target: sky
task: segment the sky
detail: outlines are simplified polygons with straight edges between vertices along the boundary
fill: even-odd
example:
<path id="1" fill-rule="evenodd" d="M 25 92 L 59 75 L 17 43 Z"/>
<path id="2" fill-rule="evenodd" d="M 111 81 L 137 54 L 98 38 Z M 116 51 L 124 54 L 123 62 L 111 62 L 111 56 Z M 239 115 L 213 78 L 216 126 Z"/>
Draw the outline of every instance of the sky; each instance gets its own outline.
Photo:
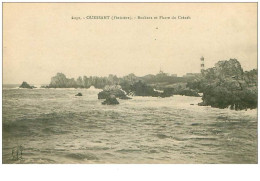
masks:
<path id="1" fill-rule="evenodd" d="M 200 72 L 200 57 L 205 56 L 205 68 L 213 67 L 219 60 L 228 60 L 235 57 L 240 62 L 244 70 L 249 70 L 257 68 L 257 3 L 3 3 L 3 84 L 18 84 L 24 81 L 33 84 L 47 84 L 56 73 L 61 72 L 70 78 L 81 76 L 105 76 L 112 74 L 122 76 L 132 73 L 138 76 L 158 73 L 160 69 L 167 73 L 181 76 L 187 73 L 193 73 Z M 137 16 L 156 17 L 176 17 L 176 19 L 138 19 Z M 99 19 L 82 19 L 88 16 L 110 16 L 109 20 Z M 112 21 L 111 16 L 131 17 L 132 20 L 121 19 Z M 178 19 L 178 15 L 191 18 L 189 19 Z M 83 18 L 80 20 L 73 20 L 71 16 Z"/>

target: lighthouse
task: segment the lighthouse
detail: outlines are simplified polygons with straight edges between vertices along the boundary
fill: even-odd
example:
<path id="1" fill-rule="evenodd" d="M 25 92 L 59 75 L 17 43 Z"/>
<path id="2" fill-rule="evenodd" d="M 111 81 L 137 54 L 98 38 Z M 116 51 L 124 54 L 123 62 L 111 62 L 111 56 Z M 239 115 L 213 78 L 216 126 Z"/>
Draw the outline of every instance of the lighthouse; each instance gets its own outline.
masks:
<path id="1" fill-rule="evenodd" d="M 204 58 L 203 55 L 200 59 L 201 63 L 200 67 L 201 71 L 201 74 L 203 72 L 205 68 L 204 62 Z"/>

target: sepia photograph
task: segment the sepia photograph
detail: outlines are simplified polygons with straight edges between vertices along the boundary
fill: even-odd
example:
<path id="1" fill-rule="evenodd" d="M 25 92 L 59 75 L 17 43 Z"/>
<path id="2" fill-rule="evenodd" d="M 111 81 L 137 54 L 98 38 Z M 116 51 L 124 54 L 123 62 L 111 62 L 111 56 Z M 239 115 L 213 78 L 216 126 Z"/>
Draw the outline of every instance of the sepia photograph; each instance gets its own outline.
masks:
<path id="1" fill-rule="evenodd" d="M 258 164 L 258 52 L 257 30 L 258 2 L 246 3 L 7 3 L 2 3 L 2 145 L 2 164 Z"/>

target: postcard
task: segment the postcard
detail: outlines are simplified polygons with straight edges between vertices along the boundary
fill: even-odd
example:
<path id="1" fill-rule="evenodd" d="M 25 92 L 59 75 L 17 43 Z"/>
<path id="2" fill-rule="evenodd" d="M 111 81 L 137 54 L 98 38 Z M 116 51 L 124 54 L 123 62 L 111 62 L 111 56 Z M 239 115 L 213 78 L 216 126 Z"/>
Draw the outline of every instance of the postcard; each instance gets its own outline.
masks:
<path id="1" fill-rule="evenodd" d="M 258 103 L 257 36 L 257 3 L 3 3 L 3 59 L 2 122 L 2 164 L 9 164 L 123 164 L 167 164 L 211 164 L 258 164 L 257 107 Z"/>

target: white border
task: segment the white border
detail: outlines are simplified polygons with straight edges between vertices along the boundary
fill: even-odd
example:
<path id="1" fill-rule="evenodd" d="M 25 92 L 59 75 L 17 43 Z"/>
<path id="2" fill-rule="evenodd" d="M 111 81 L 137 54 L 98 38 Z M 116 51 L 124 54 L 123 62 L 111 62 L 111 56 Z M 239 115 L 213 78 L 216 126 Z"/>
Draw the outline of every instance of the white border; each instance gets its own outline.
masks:
<path id="1" fill-rule="evenodd" d="M 73 165 L 69 164 L 49 164 L 41 165 L 37 164 L 19 165 L 2 164 L 2 157 L 1 155 L 0 162 L 1 160 L 0 171 L 0 180 L 23 180 L 30 181 L 41 180 L 45 181 L 50 180 L 76 180 L 74 181 L 83 180 L 114 180 L 131 181 L 140 180 L 144 181 L 157 180 L 165 181 L 170 180 L 195 180 L 226 181 L 224 180 L 233 181 L 249 181 L 260 180 L 260 173 L 259 164 L 254 164 L 250 165 L 244 164 L 239 165 L 237 164 L 216 164 L 212 165 L 204 164 L 133 164 L 76 164 Z M 144 1 L 120 1 L 116 0 L 108 1 L 97 1 L 100 2 L 210 2 L 208 1 L 197 1 L 193 0 L 183 1 L 160 1 L 156 0 Z M 22 2 L 53 2 L 53 0 L 38 1 L 25 0 Z M 259 2 L 257 1 L 222 1 L 217 2 Z M 56 2 L 72 2 L 74 1 L 62 0 L 54 0 Z M 95 1 L 81 1 L 77 0 L 73 2 L 97 2 Z M 2 125 L 1 123 L 0 138 L 2 139 Z M 19 2 L 12 0 L 7 1 L 0 1 L 3 2 Z M 1 65 L 1 81 L 2 79 L 2 63 Z M 2 155 L 2 143 L 1 145 L 0 154 Z M 1 17 L 2 15 L 2 2 L 1 4 Z M 2 16 L 1 18 L 1 27 L 2 25 Z M 0 110 L 2 114 L 2 105 Z M 259 123 L 258 125 L 258 134 L 259 132 Z M 259 144 L 259 136 L 258 138 L 258 146 Z M 1 29 L 1 35 L 2 33 L 2 27 Z M 2 43 L 0 48 L 2 49 Z M 2 56 L 2 51 L 1 51 L 1 58 Z M 1 117 L 1 121 L 2 123 L 2 115 Z M 259 152 L 259 146 L 258 148 L 258 154 Z M 2 97 L 2 91 L 1 94 L 1 99 Z M 259 35 L 259 28 L 258 33 Z"/>

